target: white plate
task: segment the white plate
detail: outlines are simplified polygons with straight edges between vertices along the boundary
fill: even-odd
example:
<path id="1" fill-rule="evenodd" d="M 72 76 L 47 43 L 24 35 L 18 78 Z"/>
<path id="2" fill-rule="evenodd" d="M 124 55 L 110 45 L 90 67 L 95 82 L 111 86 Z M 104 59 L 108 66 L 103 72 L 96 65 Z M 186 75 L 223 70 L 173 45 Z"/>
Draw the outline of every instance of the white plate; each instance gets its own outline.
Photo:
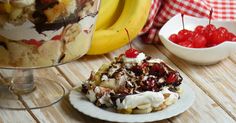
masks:
<path id="1" fill-rule="evenodd" d="M 151 113 L 147 114 L 121 114 L 109 111 L 103 109 L 98 107 L 92 103 L 82 94 L 74 89 L 70 92 L 69 96 L 69 100 L 70 102 L 73 106 L 75 108 L 79 111 L 84 114 L 98 119 L 103 120 L 114 122 L 148 122 L 161 120 L 169 118 L 177 115 L 184 112 L 186 110 L 193 104 L 195 98 L 195 94 L 191 88 L 186 84 L 185 85 L 184 80 L 182 85 L 181 85 L 183 89 L 183 93 L 181 95 L 180 99 L 174 104 L 161 111 Z"/>

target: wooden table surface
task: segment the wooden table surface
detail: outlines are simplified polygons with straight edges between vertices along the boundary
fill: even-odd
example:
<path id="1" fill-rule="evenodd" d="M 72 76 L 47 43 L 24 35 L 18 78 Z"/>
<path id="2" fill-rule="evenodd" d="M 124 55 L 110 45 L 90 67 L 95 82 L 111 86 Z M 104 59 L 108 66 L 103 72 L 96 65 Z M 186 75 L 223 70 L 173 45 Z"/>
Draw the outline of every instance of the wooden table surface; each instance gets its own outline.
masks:
<path id="1" fill-rule="evenodd" d="M 193 105 L 185 112 L 175 117 L 158 122 L 165 123 L 189 123 L 187 122 L 196 123 L 236 123 L 236 54 L 225 60 L 217 64 L 209 66 L 202 66 L 192 65 L 176 57 L 169 52 L 162 46 L 147 45 L 143 44 L 137 39 L 133 42 L 133 46 L 137 49 L 153 57 L 162 59 L 171 66 L 179 71 L 186 81 L 196 94 L 196 99 Z M 101 123 L 106 122 L 86 116 L 79 112 L 71 106 L 67 95 L 60 102 L 50 107 L 28 111 L 16 111 L 1 109 L 0 112 L 0 122 L 13 123 L 30 123 L 34 122 L 51 123 L 75 123 L 79 122 L 90 123 Z M 116 56 L 128 49 L 130 47 L 127 46 L 108 54 L 97 56 L 85 56 L 77 61 L 56 67 L 38 70 L 35 71 L 36 76 L 41 76 L 58 81 L 64 86 L 67 94 L 75 86 L 81 84 L 81 81 L 86 80 L 92 70 L 96 70 L 105 62 L 110 62 L 114 56 Z M 28 104 L 34 104 L 35 102 L 24 101 Z M 19 105 L 25 106 L 19 100 Z"/>

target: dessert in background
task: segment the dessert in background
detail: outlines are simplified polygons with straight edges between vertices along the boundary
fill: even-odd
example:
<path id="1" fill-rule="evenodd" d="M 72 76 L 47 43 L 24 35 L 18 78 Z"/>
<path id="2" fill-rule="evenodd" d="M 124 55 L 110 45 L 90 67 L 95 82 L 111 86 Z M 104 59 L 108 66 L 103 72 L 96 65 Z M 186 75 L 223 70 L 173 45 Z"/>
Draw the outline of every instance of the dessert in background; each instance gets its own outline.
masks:
<path id="1" fill-rule="evenodd" d="M 8 1 L 0 2 L 0 67 L 39 67 L 50 66 L 71 61 L 76 59 L 80 57 L 86 53 L 89 49 L 93 31 L 97 13 L 98 9 L 98 1 L 94 0 L 10 0 Z"/>

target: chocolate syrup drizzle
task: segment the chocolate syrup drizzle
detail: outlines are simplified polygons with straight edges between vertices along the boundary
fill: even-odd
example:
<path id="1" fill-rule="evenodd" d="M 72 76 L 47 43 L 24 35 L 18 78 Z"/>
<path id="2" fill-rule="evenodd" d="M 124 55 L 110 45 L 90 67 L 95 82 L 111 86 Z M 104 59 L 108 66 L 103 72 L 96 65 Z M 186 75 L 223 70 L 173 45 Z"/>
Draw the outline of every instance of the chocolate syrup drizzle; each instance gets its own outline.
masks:
<path id="1" fill-rule="evenodd" d="M 61 28 L 62 27 L 64 27 L 69 24 L 73 24 L 78 22 L 84 18 L 88 16 L 92 16 L 92 17 L 96 16 L 98 12 L 93 13 L 89 13 L 88 15 L 84 17 L 80 17 L 78 14 L 79 11 L 82 10 L 85 5 L 86 2 L 82 3 L 82 4 L 77 2 L 77 5 L 79 5 L 83 7 L 78 7 L 76 11 L 74 13 L 67 17 L 62 17 L 54 22 L 52 23 L 48 23 L 46 15 L 44 14 L 44 10 L 46 10 L 52 8 L 56 5 L 59 4 L 58 0 L 52 0 L 52 2 L 48 3 L 44 3 L 40 0 L 36 0 L 36 2 L 35 6 L 36 10 L 33 14 L 32 16 L 34 19 L 35 28 L 38 33 L 41 33 L 45 31 L 52 30 L 57 30 Z"/>
<path id="2" fill-rule="evenodd" d="M 44 15 L 44 10 L 50 9 L 51 8 L 57 4 L 58 4 L 60 3 L 56 0 L 53 0 L 49 3 L 45 3 L 40 0 L 36 0 L 35 5 L 35 9 L 37 10 L 33 13 L 32 17 L 34 18 L 34 22 L 36 30 L 40 33 L 49 29 L 45 28 L 47 22 L 47 18 L 45 14 Z M 52 29 L 54 29 L 53 27 Z"/>
<path id="3" fill-rule="evenodd" d="M 0 46 L 4 47 L 5 49 L 9 49 L 8 48 L 5 42 L 1 42 L 0 40 Z"/>

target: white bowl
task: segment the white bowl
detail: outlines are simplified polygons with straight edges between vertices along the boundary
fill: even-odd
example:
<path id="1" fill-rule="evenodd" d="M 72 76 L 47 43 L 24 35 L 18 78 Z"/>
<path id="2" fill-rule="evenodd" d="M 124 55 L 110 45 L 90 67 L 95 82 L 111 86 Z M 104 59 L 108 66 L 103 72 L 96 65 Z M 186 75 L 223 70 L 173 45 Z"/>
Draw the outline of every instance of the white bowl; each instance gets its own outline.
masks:
<path id="1" fill-rule="evenodd" d="M 185 60 L 194 64 L 203 65 L 208 65 L 217 63 L 222 60 L 228 57 L 236 51 L 236 42 L 231 42 L 227 41 L 220 44 L 216 46 L 207 48 L 190 48 L 184 47 L 174 43 L 168 39 L 170 35 L 175 33 L 176 34 L 182 29 L 183 29 L 181 18 L 181 14 L 177 14 L 177 15 L 170 19 L 161 29 L 159 33 L 159 36 L 161 40 L 164 45 L 170 52 L 179 57 Z M 208 24 L 208 19 L 200 18 L 193 17 L 185 15 L 184 20 L 185 28 L 190 30 L 194 30 L 195 27 L 199 25 L 203 25 L 204 26 Z M 215 25 L 218 29 L 219 26 L 224 27 L 229 30 L 228 31 L 233 33 L 236 34 L 236 22 L 230 21 L 219 21 L 213 20 L 212 19 L 211 24 Z"/>

